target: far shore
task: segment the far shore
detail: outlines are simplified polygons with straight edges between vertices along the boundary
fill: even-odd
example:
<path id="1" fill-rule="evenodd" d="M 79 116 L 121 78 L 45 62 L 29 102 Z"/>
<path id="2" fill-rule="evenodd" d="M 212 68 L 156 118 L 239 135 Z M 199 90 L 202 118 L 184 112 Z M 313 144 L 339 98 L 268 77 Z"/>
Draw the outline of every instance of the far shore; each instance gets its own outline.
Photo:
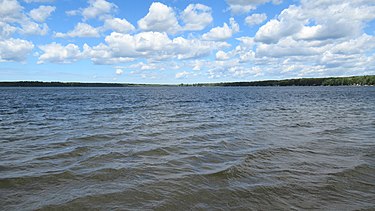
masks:
<path id="1" fill-rule="evenodd" d="M 319 78 L 301 78 L 295 79 L 273 80 L 256 81 L 244 82 L 229 82 L 213 83 L 175 84 L 144 84 L 122 83 L 95 83 L 73 82 L 53 82 L 31 81 L 22 81 L 0 82 L 0 87 L 150 87 L 173 86 L 193 86 L 197 87 L 218 86 L 222 87 L 235 86 L 375 86 L 375 75 L 367 75 L 365 76 L 335 77 Z"/>

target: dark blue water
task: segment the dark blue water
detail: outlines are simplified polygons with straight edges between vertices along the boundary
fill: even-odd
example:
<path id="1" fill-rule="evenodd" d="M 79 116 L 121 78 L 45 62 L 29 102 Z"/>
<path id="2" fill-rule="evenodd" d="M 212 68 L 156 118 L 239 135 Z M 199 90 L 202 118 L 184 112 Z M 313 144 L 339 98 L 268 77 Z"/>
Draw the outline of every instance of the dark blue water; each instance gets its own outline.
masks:
<path id="1" fill-rule="evenodd" d="M 131 88 L 0 88 L 0 210 L 73 209 L 127 210 L 132 209 L 181 210 L 191 209 L 216 210 L 292 210 L 309 209 L 338 210 L 375 209 L 375 87 L 149 87 Z"/>

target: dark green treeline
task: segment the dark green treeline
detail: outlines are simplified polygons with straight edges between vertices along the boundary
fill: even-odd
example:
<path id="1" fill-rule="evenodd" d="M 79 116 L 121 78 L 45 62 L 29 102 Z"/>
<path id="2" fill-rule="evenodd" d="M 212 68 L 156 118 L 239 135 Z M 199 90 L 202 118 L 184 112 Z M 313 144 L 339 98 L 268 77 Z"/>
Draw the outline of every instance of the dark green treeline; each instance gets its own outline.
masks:
<path id="1" fill-rule="evenodd" d="M 258 81 L 246 82 L 234 82 L 212 83 L 183 84 L 177 86 L 365 86 L 363 85 L 374 86 L 375 84 L 375 75 L 368 75 L 366 76 L 338 77 L 320 78 L 303 78 L 297 79 L 275 80 Z M 20 81 L 16 82 L 0 82 L 0 87 L 123 87 L 146 86 L 175 86 L 173 85 L 146 84 L 135 84 L 113 83 L 91 83 L 69 82 L 51 82 L 29 81 Z"/>
<path id="2" fill-rule="evenodd" d="M 204 86 L 208 85 L 217 86 L 361 86 L 368 85 L 372 86 L 375 85 L 375 75 L 371 75 L 367 76 L 363 76 L 341 77 L 319 78 L 305 78 L 297 79 L 275 80 L 258 81 L 248 82 L 226 82 L 222 83 L 204 84 L 194 84 L 197 86 Z"/>

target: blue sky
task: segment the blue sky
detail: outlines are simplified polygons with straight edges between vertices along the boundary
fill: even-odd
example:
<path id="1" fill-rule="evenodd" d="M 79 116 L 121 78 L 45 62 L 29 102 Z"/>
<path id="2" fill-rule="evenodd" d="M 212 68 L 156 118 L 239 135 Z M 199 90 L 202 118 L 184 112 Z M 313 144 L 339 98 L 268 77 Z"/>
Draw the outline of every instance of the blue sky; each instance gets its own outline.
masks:
<path id="1" fill-rule="evenodd" d="M 0 0 L 0 81 L 38 80 L 43 81 L 113 82 L 120 83 L 187 83 L 233 81 L 247 81 L 307 77 L 341 76 L 375 74 L 375 2 L 371 0 L 207 0 L 163 0 L 159 1 L 145 0 L 138 1 L 128 0 Z"/>

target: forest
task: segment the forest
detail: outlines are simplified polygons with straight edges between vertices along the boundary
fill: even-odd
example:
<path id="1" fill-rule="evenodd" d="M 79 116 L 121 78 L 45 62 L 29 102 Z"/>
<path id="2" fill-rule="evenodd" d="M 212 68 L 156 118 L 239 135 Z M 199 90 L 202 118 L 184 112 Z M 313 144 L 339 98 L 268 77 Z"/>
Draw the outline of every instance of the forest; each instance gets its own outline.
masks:
<path id="1" fill-rule="evenodd" d="M 321 78 L 302 78 L 296 79 L 274 80 L 255 81 L 245 82 L 233 82 L 211 83 L 182 84 L 176 85 L 145 84 L 117 83 L 92 83 L 70 82 L 52 82 L 30 81 L 2 82 L 0 82 L 0 87 L 123 87 L 146 86 L 375 86 L 375 75 L 367 75 L 365 76 L 337 77 Z"/>
<path id="2" fill-rule="evenodd" d="M 296 79 L 274 80 L 257 81 L 247 82 L 229 82 L 219 83 L 197 84 L 193 84 L 196 86 L 366 86 L 364 85 L 371 86 L 375 86 L 375 75 L 369 75 L 367 76 L 362 76 L 340 77 L 318 78 L 304 78 Z"/>

